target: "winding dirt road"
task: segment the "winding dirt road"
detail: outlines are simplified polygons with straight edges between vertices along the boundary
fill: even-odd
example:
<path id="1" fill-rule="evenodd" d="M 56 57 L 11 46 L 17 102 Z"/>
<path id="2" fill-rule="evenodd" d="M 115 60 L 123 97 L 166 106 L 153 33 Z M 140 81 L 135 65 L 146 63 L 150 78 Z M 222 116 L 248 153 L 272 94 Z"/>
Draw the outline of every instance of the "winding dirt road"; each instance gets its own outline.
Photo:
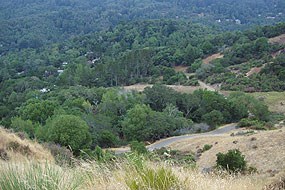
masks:
<path id="1" fill-rule="evenodd" d="M 176 136 L 160 140 L 146 147 L 149 151 L 153 151 L 153 150 L 162 148 L 163 147 L 167 147 L 172 144 L 174 143 L 188 139 L 200 138 L 201 137 L 220 136 L 224 134 L 228 133 L 233 130 L 236 129 L 236 123 L 232 123 L 219 128 L 213 131 L 207 132 L 208 133 L 192 134 L 188 135 Z M 115 152 L 115 154 L 120 154 L 125 153 L 130 151 L 130 148 L 128 147 L 124 147 L 126 148 L 118 148 L 110 149 L 110 150 Z"/>

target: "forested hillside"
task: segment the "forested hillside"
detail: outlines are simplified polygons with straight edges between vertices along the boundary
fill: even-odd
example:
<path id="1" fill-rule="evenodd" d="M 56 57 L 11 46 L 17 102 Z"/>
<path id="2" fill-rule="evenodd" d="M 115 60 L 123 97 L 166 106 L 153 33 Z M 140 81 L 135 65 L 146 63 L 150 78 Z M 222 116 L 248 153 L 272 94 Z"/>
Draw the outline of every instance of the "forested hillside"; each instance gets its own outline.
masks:
<path id="1" fill-rule="evenodd" d="M 189 22 L 164 20 L 136 21 L 119 25 L 105 32 L 99 32 L 74 38 L 63 43 L 48 45 L 42 48 L 34 49 L 29 48 L 14 52 L 10 52 L 0 58 L 1 64 L 1 112 L 2 124 L 17 131 L 25 131 L 30 138 L 36 138 L 42 141 L 49 141 L 72 147 L 74 154 L 79 155 L 81 149 L 92 149 L 98 145 L 102 147 L 111 147 L 121 145 L 134 140 L 143 141 L 153 141 L 192 129 L 192 123 L 207 123 L 208 127 L 198 130 L 206 130 L 213 129 L 218 125 L 246 119 L 251 114 L 255 115 L 250 122 L 257 123 L 256 129 L 262 129 L 271 128 L 278 119 L 270 113 L 264 103 L 242 93 L 231 94 L 228 98 L 218 93 L 200 90 L 196 91 L 192 94 L 179 93 L 161 84 L 172 84 L 197 85 L 197 78 L 207 80 L 214 74 L 225 74 L 228 66 L 240 64 L 251 59 L 274 60 L 278 66 L 278 71 L 283 73 L 283 66 L 276 61 L 283 63 L 284 59 L 280 58 L 270 58 L 271 53 L 284 48 L 282 45 L 268 43 L 268 37 L 273 37 L 283 33 L 285 25 L 267 26 L 241 32 L 230 32 L 220 33 L 213 29 Z M 102 87 L 116 87 L 140 82 L 151 83 L 159 83 L 141 93 Z M 202 58 L 216 52 L 224 52 L 224 57 L 208 64 L 200 64 Z M 176 65 L 189 66 L 189 71 L 197 73 L 189 77 L 184 73 L 173 70 Z M 266 71 L 272 78 L 277 71 L 266 67 Z M 280 83 L 284 80 L 280 74 Z M 277 88 L 282 91 L 283 86 Z"/>
<path id="2" fill-rule="evenodd" d="M 111 147 L 129 144 L 132 140 L 153 142 L 159 139 L 188 132 L 197 132 L 211 130 L 220 125 L 240 121 L 242 126 L 253 125 L 255 129 L 273 129 L 274 125 L 284 118 L 282 114 L 271 113 L 263 102 L 243 93 L 233 93 L 226 97 L 220 92 L 213 92 L 199 89 L 192 94 L 177 92 L 165 85 L 199 86 L 203 82 L 216 85 L 223 90 L 229 90 L 250 92 L 261 91 L 283 91 L 285 79 L 284 54 L 284 43 L 274 43 L 269 39 L 285 33 L 285 23 L 275 23 L 283 20 L 284 1 L 249 0 L 235 1 L 161 1 L 147 0 L 143 1 L 57 0 L 53 1 L 33 0 L 3 0 L 0 6 L 0 111 L 1 125 L 19 132 L 23 132 L 31 139 L 35 138 L 42 142 L 51 142 L 71 148 L 75 156 L 80 156 L 82 149 L 92 152 L 96 146 Z M 122 87 L 139 83 L 154 84 L 140 92 L 127 91 Z M 219 58 L 208 61 L 202 60 L 217 53 Z M 193 123 L 204 123 L 202 127 L 194 128 Z M 272 24 L 276 25 L 260 26 L 254 24 Z M 177 71 L 177 65 L 184 69 Z"/>
<path id="3" fill-rule="evenodd" d="M 240 29 L 255 25 L 273 24 L 284 20 L 285 1 L 281 0 L 254 0 L 256 1 L 246 0 L 235 1 L 233 0 L 221 0 L 217 1 L 211 0 L 200 1 L 192 0 L 177 0 L 173 1 L 169 0 L 150 0 L 138 1 L 134 0 L 120 1 L 108 0 L 104 1 L 100 0 L 52 0 L 48 1 L 40 0 L 2 0 L 0 6 L 0 34 L 0 54 L 14 49 L 33 48 L 38 48 L 43 46 L 48 43 L 60 42 L 71 37 L 82 35 L 97 31 L 106 30 L 117 25 L 118 23 L 138 20 L 157 19 L 164 19 L 183 20 L 197 22 L 207 25 L 214 25 L 220 28 L 227 29 Z"/>

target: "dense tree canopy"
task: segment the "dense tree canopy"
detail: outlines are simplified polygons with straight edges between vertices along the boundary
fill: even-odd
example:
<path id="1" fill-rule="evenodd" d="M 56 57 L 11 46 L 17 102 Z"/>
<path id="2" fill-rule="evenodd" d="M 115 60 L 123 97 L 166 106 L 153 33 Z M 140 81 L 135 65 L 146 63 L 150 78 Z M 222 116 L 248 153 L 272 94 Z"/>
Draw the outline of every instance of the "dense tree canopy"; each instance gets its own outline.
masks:
<path id="1" fill-rule="evenodd" d="M 73 150 L 75 154 L 79 154 L 79 150 L 82 149 L 87 148 L 90 146 L 91 142 L 91 136 L 89 132 L 89 128 L 85 121 L 78 117 L 70 115 L 61 115 L 54 117 L 47 125 L 47 135 L 46 133 L 48 140 L 49 140 L 71 148 L 71 150 Z"/>

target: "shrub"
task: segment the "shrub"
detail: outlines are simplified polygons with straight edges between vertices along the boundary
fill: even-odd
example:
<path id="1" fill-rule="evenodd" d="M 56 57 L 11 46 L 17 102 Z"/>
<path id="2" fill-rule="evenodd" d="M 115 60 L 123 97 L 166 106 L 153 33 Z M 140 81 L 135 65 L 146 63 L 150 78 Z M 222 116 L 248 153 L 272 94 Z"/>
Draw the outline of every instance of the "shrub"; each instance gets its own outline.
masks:
<path id="1" fill-rule="evenodd" d="M 72 164 L 73 156 L 72 152 L 67 148 L 53 143 L 45 143 L 44 146 L 45 148 L 49 149 L 51 153 L 55 159 L 56 163 L 61 166 L 64 165 L 70 165 Z"/>
<path id="2" fill-rule="evenodd" d="M 23 119 L 19 117 L 15 117 L 13 118 L 12 118 L 11 122 L 11 126 L 15 131 L 19 132 L 23 132 L 27 133 L 27 135 L 31 138 L 33 138 L 35 133 L 36 128 L 37 126 L 33 124 L 31 120 L 23 120 Z"/>
<path id="3" fill-rule="evenodd" d="M 220 153 L 217 154 L 217 161 L 216 159 L 217 166 L 229 171 L 230 172 L 236 172 L 245 171 L 246 167 L 246 163 L 244 155 L 237 149 L 233 149 L 235 150 L 229 150 L 226 154 Z"/>
<path id="4" fill-rule="evenodd" d="M 205 144 L 203 148 L 203 152 L 204 152 L 211 149 L 213 146 L 214 145 Z"/>
<path id="5" fill-rule="evenodd" d="M 238 127 L 242 128 L 245 127 L 250 127 L 251 129 L 262 130 L 266 130 L 265 123 L 257 120 L 246 118 L 242 119 L 238 124 Z"/>
<path id="6" fill-rule="evenodd" d="M 89 130 L 89 128 L 85 121 L 83 120 L 79 117 L 71 115 L 59 115 L 51 120 L 48 124 L 48 140 L 53 141 L 51 142 L 57 143 L 63 146 L 70 147 L 72 147 L 71 148 L 75 155 L 79 155 L 80 149 L 88 148 L 91 144 L 91 136 Z"/>
<path id="7" fill-rule="evenodd" d="M 243 118 L 245 119 L 241 119 L 237 126 L 240 128 L 246 127 L 250 127 L 258 122 L 255 120 L 254 120 L 247 118 Z"/>
<path id="8" fill-rule="evenodd" d="M 162 167 L 155 170 L 151 168 L 145 168 L 137 173 L 137 176 L 132 177 L 131 180 L 127 180 L 127 186 L 132 190 L 150 190 L 148 189 L 157 190 L 164 190 L 177 189 L 179 182 L 178 184 L 178 179 L 173 173 L 171 170 Z"/>
<path id="9" fill-rule="evenodd" d="M 98 143 L 102 148 L 106 148 L 113 147 L 117 144 L 118 144 L 118 140 L 119 141 L 117 137 L 111 132 L 107 130 L 105 130 L 101 132 L 98 138 Z"/>
<path id="10" fill-rule="evenodd" d="M 188 152 L 189 153 L 178 151 L 180 150 L 167 150 L 167 149 L 163 147 L 164 148 L 156 149 L 150 155 L 150 159 L 152 160 L 156 160 L 164 162 L 166 162 L 171 165 L 173 166 L 174 165 L 186 167 L 195 167 L 196 163 L 195 157 L 194 153 Z"/>
<path id="11" fill-rule="evenodd" d="M 96 145 L 95 150 L 87 149 L 81 150 L 80 157 L 81 159 L 86 160 L 95 160 L 99 163 L 104 163 L 109 161 L 113 161 L 115 160 L 115 156 L 111 152 L 106 150 L 102 150 L 102 148 Z"/>
<path id="12" fill-rule="evenodd" d="M 141 154 L 146 154 L 148 152 L 143 142 L 133 141 L 131 143 L 131 151 L 134 152 Z"/>

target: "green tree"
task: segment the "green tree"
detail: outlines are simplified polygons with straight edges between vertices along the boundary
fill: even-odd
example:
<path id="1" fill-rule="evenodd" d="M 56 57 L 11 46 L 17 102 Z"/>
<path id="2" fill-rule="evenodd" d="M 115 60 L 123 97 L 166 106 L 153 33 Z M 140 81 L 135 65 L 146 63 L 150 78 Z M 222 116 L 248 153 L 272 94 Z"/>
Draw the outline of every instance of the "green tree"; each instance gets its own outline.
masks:
<path id="1" fill-rule="evenodd" d="M 19 117 L 15 117 L 13 118 L 12 118 L 11 122 L 11 126 L 15 131 L 20 132 L 25 132 L 30 138 L 34 138 L 36 129 L 38 127 L 30 120 L 23 120 L 23 119 Z"/>
<path id="2" fill-rule="evenodd" d="M 63 146 L 70 147 L 74 153 L 75 155 L 79 155 L 80 149 L 88 148 L 91 144 L 91 136 L 89 132 L 89 128 L 85 121 L 83 120 L 79 117 L 71 115 L 59 115 L 50 120 L 47 124 L 47 132 L 48 140 L 57 143 L 61 144 Z"/>
<path id="3" fill-rule="evenodd" d="M 202 116 L 202 121 L 206 122 L 209 125 L 214 128 L 219 125 L 223 123 L 224 121 L 223 115 L 220 111 L 214 110 Z"/>
<path id="4" fill-rule="evenodd" d="M 201 66 L 203 63 L 202 59 L 196 59 L 193 64 L 192 63 L 188 70 L 191 72 L 196 72 L 196 70 L 198 70 Z"/>
<path id="5" fill-rule="evenodd" d="M 237 92 L 239 93 L 233 93 L 229 96 L 229 100 L 233 101 L 240 104 L 240 106 L 244 106 L 246 107 L 248 112 L 252 114 L 254 117 L 255 118 L 262 121 L 268 121 L 270 113 L 268 109 L 268 106 L 265 105 L 260 101 L 249 95 L 243 93 Z M 242 109 L 244 113 L 244 108 L 242 108 Z"/>
<path id="6" fill-rule="evenodd" d="M 149 107 L 145 105 L 136 105 L 135 107 L 127 111 L 127 113 L 124 119 L 121 124 L 124 134 L 128 141 L 129 140 L 133 140 L 144 141 L 147 137 L 146 131 L 148 120 L 151 114 L 153 114 L 153 112 L 150 107 Z"/>
<path id="7" fill-rule="evenodd" d="M 99 146 L 103 148 L 108 148 L 113 147 L 117 145 L 119 140 L 118 140 L 117 136 L 112 133 L 113 132 L 106 130 L 102 130 L 104 131 L 100 132 L 97 142 L 98 141 Z"/>
<path id="8" fill-rule="evenodd" d="M 20 116 L 25 120 L 30 120 L 33 122 L 38 122 L 41 124 L 45 124 L 46 120 L 53 115 L 55 110 L 58 106 L 57 102 L 48 100 L 42 100 L 32 99 L 28 101 L 20 108 Z"/>
<path id="9" fill-rule="evenodd" d="M 202 50 L 196 47 L 194 47 L 190 44 L 186 47 L 185 52 L 185 57 L 186 61 L 188 64 L 189 65 L 190 65 L 197 59 L 202 56 Z"/>
<path id="10" fill-rule="evenodd" d="M 152 109 L 156 111 L 161 111 L 169 104 L 177 105 L 176 104 L 176 97 L 178 93 L 176 92 L 172 89 L 168 87 L 162 85 L 158 85 L 156 84 L 151 88 L 149 87 L 145 88 L 144 92 L 146 96 L 146 103 L 149 104 Z"/>

